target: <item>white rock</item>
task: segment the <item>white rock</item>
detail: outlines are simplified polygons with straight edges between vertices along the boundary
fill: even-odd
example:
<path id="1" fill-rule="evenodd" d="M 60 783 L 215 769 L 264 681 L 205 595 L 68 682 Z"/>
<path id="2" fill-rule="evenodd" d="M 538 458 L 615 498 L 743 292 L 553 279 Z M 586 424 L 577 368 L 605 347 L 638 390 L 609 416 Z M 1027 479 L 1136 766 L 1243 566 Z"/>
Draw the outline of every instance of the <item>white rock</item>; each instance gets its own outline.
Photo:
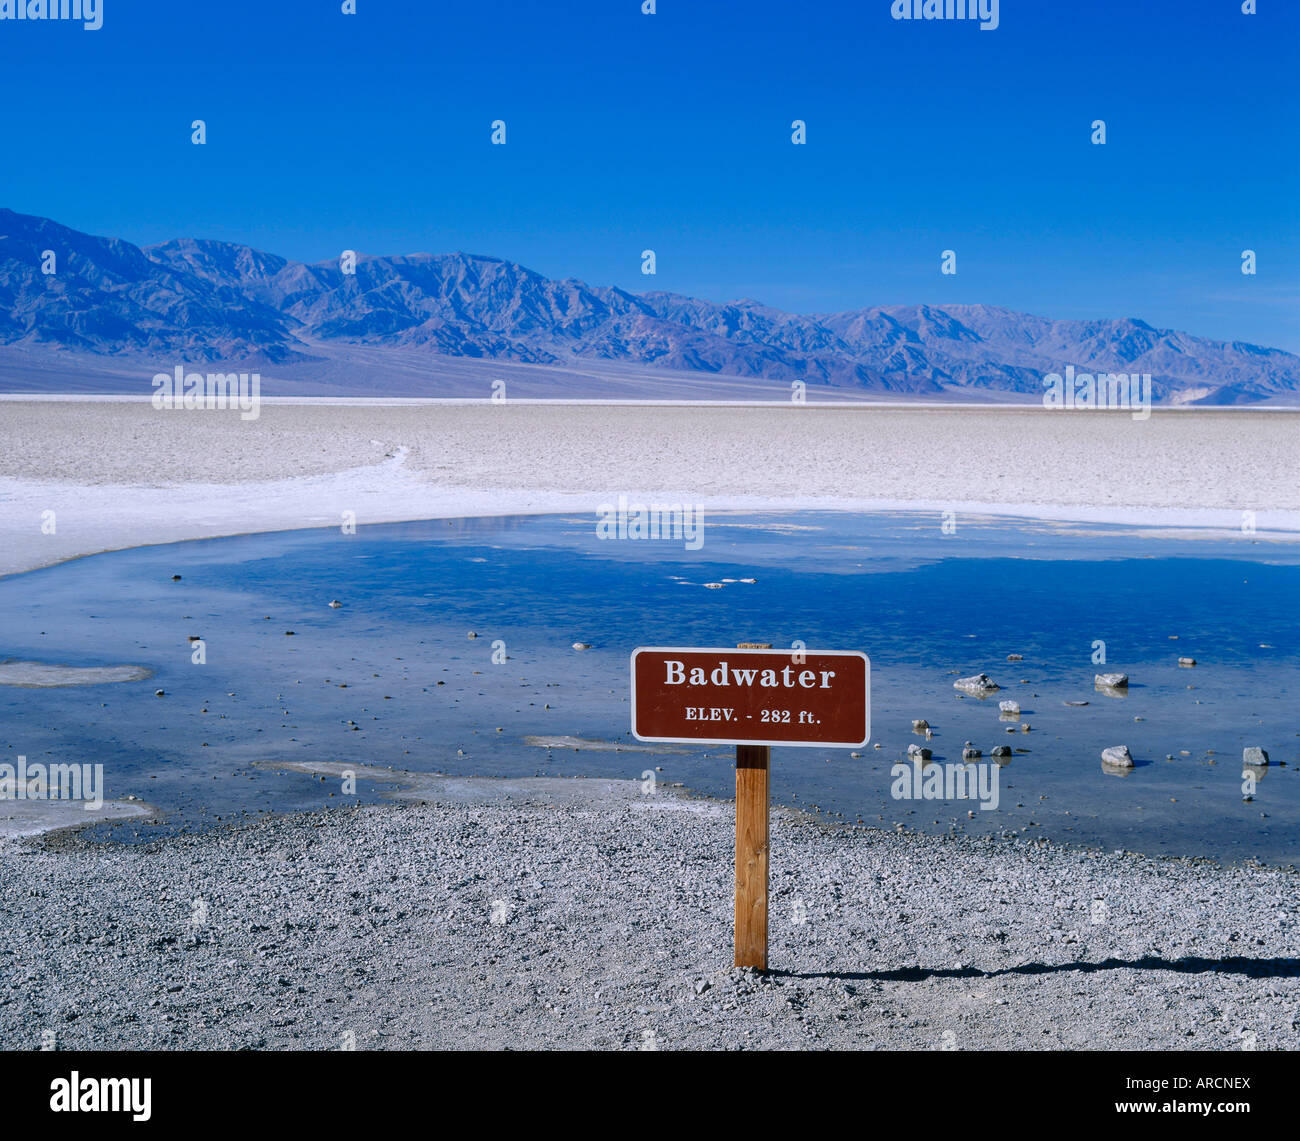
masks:
<path id="1" fill-rule="evenodd" d="M 954 688 L 973 694 L 981 694 L 997 690 L 1001 687 L 994 682 L 984 673 L 959 679 L 953 683 Z"/>
<path id="2" fill-rule="evenodd" d="M 1104 763 L 1120 767 L 1133 767 L 1134 763 L 1127 745 L 1120 745 L 1106 748 L 1102 752 L 1102 759 Z"/>

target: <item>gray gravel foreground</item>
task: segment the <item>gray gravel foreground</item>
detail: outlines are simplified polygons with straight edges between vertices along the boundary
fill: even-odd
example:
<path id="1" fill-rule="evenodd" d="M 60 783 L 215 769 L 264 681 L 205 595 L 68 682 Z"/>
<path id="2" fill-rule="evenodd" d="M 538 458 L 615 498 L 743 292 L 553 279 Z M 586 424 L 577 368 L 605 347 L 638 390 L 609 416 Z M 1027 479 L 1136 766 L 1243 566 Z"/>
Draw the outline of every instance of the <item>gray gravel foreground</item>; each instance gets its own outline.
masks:
<path id="1" fill-rule="evenodd" d="M 0 843 L 0 1048 L 31 1050 L 53 1039 L 59 1049 L 289 1048 L 307 1049 L 500 1048 L 1296 1049 L 1300 1043 L 1300 954 L 1297 950 L 1297 872 L 1058 848 L 1019 841 L 924 836 L 825 825 L 784 809 L 773 811 L 770 975 L 731 969 L 734 820 L 731 805 L 624 781 L 424 779 L 411 794 L 426 801 L 351 807 L 130 847 L 89 845 L 73 835 Z"/>

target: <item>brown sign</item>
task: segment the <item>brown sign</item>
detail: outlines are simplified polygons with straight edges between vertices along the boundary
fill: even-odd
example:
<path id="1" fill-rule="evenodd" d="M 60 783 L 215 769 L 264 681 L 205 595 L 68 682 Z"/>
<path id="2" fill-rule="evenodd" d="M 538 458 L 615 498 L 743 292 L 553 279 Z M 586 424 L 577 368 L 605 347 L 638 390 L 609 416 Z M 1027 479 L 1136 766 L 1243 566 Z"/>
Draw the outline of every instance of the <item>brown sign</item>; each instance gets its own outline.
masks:
<path id="1" fill-rule="evenodd" d="M 631 655 L 633 735 L 643 741 L 781 746 L 859 747 L 867 743 L 870 734 L 869 661 L 860 651 L 780 651 L 747 649 L 646 647 L 636 649 Z"/>

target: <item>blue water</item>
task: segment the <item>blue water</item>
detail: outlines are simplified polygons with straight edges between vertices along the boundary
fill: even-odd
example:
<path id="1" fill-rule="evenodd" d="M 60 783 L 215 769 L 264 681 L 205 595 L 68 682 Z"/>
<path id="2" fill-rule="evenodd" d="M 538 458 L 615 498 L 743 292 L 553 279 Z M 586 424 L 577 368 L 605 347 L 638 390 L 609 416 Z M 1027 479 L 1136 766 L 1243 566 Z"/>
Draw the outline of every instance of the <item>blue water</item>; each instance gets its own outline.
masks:
<path id="1" fill-rule="evenodd" d="M 666 747 L 659 753 L 548 749 L 524 743 L 529 735 L 563 735 L 628 744 L 628 654 L 637 645 L 731 645 L 742 640 L 866 651 L 872 660 L 873 743 L 860 750 L 774 749 L 773 799 L 884 827 L 1048 837 L 1062 842 L 1231 860 L 1293 861 L 1300 822 L 1300 545 L 1245 536 L 1186 538 L 1117 527 L 964 520 L 947 536 L 934 515 L 807 513 L 713 518 L 701 551 L 677 542 L 598 541 L 591 517 L 540 516 L 416 523 L 238 537 L 113 552 L 0 581 L 0 656 L 82 666 L 133 664 L 154 670 L 149 681 L 60 689 L 0 688 L 0 760 L 104 762 L 109 796 L 135 795 L 162 810 L 162 830 L 194 830 L 260 813 L 346 804 L 337 782 L 256 766 L 253 762 L 330 761 L 468 774 L 637 776 L 660 765 L 658 778 L 722 797 L 733 791 L 732 755 L 724 748 Z M 905 753 L 913 717 L 930 721 L 935 762 L 959 760 L 963 741 L 1018 750 L 1000 772 L 1001 804 L 993 813 L 970 802 L 894 801 L 889 767 Z M 1258 743 L 1273 757 L 1251 800 L 1243 800 L 1241 749 Z M 987 671 L 1003 688 L 986 702 L 957 694 L 953 677 Z M 1127 743 L 1138 763 L 1127 777 L 1102 771 L 1100 749 Z M 1110 698 L 1093 690 L 1095 672 L 1129 673 L 1129 696 Z M 98 830 L 120 841 L 155 837 L 161 828 L 134 824 Z M 1017 699 L 1032 732 L 998 719 L 997 700 Z M 205 639 L 207 664 L 191 664 L 190 634 Z M 1105 641 L 1106 665 L 1093 665 L 1095 641 Z M 493 642 L 503 642 L 508 661 L 494 665 Z"/>

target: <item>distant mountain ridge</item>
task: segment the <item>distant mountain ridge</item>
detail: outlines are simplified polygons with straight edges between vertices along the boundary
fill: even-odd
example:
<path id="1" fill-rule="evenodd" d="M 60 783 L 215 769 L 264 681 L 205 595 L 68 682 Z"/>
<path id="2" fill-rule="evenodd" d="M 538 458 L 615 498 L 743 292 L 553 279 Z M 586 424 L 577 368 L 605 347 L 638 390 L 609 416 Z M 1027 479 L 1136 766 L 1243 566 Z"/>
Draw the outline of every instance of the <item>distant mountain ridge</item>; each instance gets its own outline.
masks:
<path id="1" fill-rule="evenodd" d="M 1041 394 L 1043 375 L 1064 370 L 1151 373 L 1156 399 L 1223 404 L 1265 400 L 1300 391 L 1300 358 L 1285 351 L 1156 329 L 1139 319 L 1058 321 L 985 305 L 882 306 L 826 315 L 793 315 L 750 300 L 715 303 L 657 290 L 639 295 L 570 279 L 556 281 L 500 258 L 463 254 L 358 257 L 355 274 L 344 274 L 336 261 L 307 265 L 232 243 L 183 238 L 143 249 L 117 239 L 90 236 L 45 219 L 0 208 L 0 345 L 106 356 L 157 354 L 175 361 L 282 364 L 310 360 L 321 345 L 339 344 L 412 348 L 449 357 L 553 365 L 629 362 L 658 369 L 821 385 L 903 396 Z M 56 273 L 41 272 L 45 250 L 55 253 Z"/>

